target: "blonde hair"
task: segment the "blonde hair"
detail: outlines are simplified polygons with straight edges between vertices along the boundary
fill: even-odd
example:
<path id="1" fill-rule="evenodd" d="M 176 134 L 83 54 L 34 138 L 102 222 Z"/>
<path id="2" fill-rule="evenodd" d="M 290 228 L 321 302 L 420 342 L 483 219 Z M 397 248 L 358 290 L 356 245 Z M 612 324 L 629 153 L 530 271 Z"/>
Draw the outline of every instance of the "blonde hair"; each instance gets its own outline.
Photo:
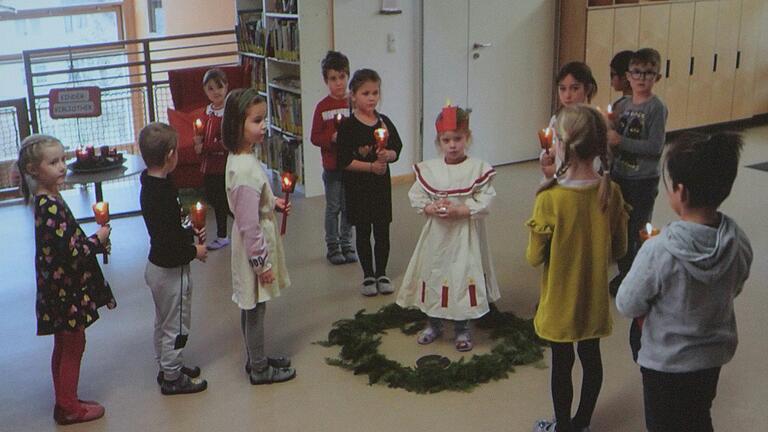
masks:
<path id="1" fill-rule="evenodd" d="M 38 134 L 33 134 L 24 139 L 21 144 L 16 164 L 20 175 L 20 189 L 25 202 L 29 202 L 32 192 L 26 176 L 35 177 L 28 169 L 28 165 L 39 165 L 42 161 L 42 157 L 43 149 L 54 145 L 63 146 L 60 140 L 50 135 Z"/>
<path id="2" fill-rule="evenodd" d="M 585 161 L 590 161 L 599 156 L 601 164 L 602 175 L 599 187 L 599 194 L 601 210 L 606 212 L 610 195 L 610 179 L 607 155 L 607 126 L 602 114 L 595 109 L 585 104 L 576 104 L 562 109 L 557 115 L 555 125 L 557 135 L 561 141 L 564 152 L 561 165 L 557 170 L 556 176 L 550 181 L 542 186 L 537 193 L 550 188 L 557 184 L 557 177 L 563 176 L 567 171 L 573 158 Z"/>
<path id="3" fill-rule="evenodd" d="M 468 149 L 472 142 L 472 132 L 469 126 L 470 111 L 456 106 L 456 117 L 457 129 L 452 131 L 467 134 L 467 142 L 466 146 Z M 442 151 L 440 144 L 440 137 L 442 133 L 438 132 L 436 135 L 434 143 L 438 151 Z M 442 119 L 442 111 L 436 118 L 436 124 Z"/>

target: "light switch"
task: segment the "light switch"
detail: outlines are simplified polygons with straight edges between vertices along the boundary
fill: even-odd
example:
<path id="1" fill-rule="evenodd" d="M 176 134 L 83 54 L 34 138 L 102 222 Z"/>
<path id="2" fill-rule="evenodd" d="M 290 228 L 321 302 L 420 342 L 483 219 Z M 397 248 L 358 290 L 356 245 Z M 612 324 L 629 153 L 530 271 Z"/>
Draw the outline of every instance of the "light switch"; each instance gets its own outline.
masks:
<path id="1" fill-rule="evenodd" d="M 391 53 L 395 52 L 396 50 L 396 43 L 395 34 L 393 33 L 388 33 L 387 36 L 387 51 Z"/>

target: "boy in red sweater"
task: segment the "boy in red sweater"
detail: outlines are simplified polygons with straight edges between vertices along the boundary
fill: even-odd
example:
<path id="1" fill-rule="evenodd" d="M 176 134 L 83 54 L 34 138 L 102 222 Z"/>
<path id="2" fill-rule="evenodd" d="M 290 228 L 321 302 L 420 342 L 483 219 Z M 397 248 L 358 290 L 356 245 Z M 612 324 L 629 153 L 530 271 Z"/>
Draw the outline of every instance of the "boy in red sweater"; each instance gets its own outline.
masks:
<path id="1" fill-rule="evenodd" d="M 324 79 L 330 94 L 318 102 L 314 111 L 310 141 L 321 149 L 322 161 L 324 170 L 323 177 L 326 198 L 325 227 L 327 251 L 326 258 L 334 265 L 357 262 L 357 256 L 352 243 L 352 229 L 347 221 L 346 214 L 344 192 L 342 181 L 342 171 L 337 170 L 337 156 L 336 131 L 339 124 L 350 115 L 347 93 L 347 84 L 349 76 L 349 60 L 343 53 L 329 50 L 321 64 Z"/>

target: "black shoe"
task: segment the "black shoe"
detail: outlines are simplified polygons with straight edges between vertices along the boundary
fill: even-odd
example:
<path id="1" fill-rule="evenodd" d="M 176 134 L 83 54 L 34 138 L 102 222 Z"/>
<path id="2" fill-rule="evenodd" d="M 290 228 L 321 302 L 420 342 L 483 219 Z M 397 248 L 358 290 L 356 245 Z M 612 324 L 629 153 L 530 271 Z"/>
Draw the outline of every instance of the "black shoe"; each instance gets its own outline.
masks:
<path id="1" fill-rule="evenodd" d="M 192 378 L 182 373 L 177 380 L 171 381 L 163 380 L 161 384 L 161 393 L 164 395 L 168 395 L 187 394 L 201 392 L 207 389 L 207 381 L 199 378 Z"/>
<path id="2" fill-rule="evenodd" d="M 181 373 L 191 378 L 197 378 L 200 376 L 201 372 L 200 368 L 198 367 L 189 368 L 185 366 L 182 366 Z M 157 380 L 158 385 L 161 385 L 164 378 L 164 375 L 162 371 L 158 371 Z"/>
<path id="3" fill-rule="evenodd" d="M 268 366 L 271 366 L 275 368 L 287 368 L 291 366 L 291 359 L 288 357 L 283 357 L 269 358 L 268 356 Z M 251 369 L 250 362 L 245 363 L 245 372 L 250 375 Z"/>
<path id="4" fill-rule="evenodd" d="M 254 371 L 248 375 L 252 385 L 269 384 L 288 381 L 296 377 L 296 370 L 293 368 L 276 368 L 268 365 L 266 368 L 260 371 Z"/>

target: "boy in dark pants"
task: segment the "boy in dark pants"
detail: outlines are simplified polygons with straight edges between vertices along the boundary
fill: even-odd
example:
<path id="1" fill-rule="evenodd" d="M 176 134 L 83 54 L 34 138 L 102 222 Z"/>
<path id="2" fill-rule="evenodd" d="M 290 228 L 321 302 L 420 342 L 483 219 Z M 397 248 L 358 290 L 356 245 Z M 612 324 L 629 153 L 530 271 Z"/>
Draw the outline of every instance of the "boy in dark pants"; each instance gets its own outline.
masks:
<path id="1" fill-rule="evenodd" d="M 634 53 L 630 60 L 627 75 L 632 91 L 632 96 L 621 98 L 613 109 L 619 119 L 614 129 L 608 130 L 608 143 L 611 148 L 613 158 L 611 177 L 620 187 L 624 199 L 632 208 L 628 225 L 628 253 L 618 261 L 619 274 L 609 283 L 610 293 L 615 296 L 618 287 L 630 268 L 639 247 L 639 231 L 651 218 L 655 199 L 658 193 L 659 163 L 665 140 L 665 128 L 668 112 L 666 106 L 653 92 L 653 86 L 659 80 L 660 56 L 656 49 L 644 48 Z"/>
<path id="2" fill-rule="evenodd" d="M 716 210 L 729 194 L 736 175 L 742 142 L 737 135 L 720 133 L 713 136 L 689 134 L 670 144 L 665 159 L 664 183 L 670 205 L 681 218 L 662 229 L 661 234 L 645 242 L 618 291 L 616 302 L 619 312 L 641 323 L 641 342 L 637 362 L 642 368 L 646 429 L 652 432 L 713 431 L 710 410 L 715 396 L 721 367 L 733 357 L 738 342 L 733 300 L 741 291 L 748 276 L 753 255 L 749 240 L 733 220 Z"/>
<path id="3" fill-rule="evenodd" d="M 188 368 L 184 366 L 182 352 L 188 338 L 191 312 L 191 297 L 190 262 L 196 258 L 204 262 L 207 257 L 207 250 L 204 244 L 205 231 L 192 229 L 187 218 L 183 218 L 177 191 L 167 175 L 175 169 L 178 161 L 177 144 L 177 133 L 169 126 L 163 123 L 150 123 L 139 133 L 139 145 L 142 157 L 147 167 L 142 173 L 140 199 L 142 213 L 150 239 L 150 250 L 144 278 L 152 293 L 156 315 L 155 319 L 154 342 L 156 358 L 160 371 L 157 378 L 163 394 L 168 395 L 199 392 L 207 389 L 207 381 L 198 378 L 201 372 L 198 367 Z M 193 233 L 201 239 L 201 244 L 195 244 Z"/>

